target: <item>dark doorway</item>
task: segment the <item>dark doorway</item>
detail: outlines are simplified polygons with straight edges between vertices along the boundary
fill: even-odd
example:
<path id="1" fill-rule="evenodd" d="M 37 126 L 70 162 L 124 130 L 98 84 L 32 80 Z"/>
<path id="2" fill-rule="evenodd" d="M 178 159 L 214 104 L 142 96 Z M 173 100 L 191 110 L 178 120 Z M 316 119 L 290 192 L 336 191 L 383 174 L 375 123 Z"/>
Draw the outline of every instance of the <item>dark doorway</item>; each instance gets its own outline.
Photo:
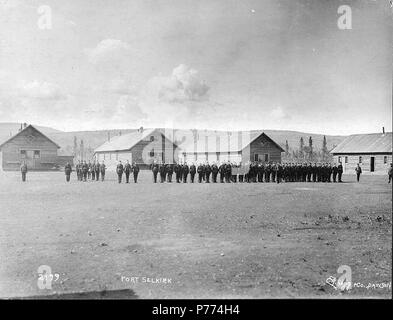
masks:
<path id="1" fill-rule="evenodd" d="M 375 157 L 371 157 L 370 160 L 370 172 L 374 172 L 375 170 Z"/>

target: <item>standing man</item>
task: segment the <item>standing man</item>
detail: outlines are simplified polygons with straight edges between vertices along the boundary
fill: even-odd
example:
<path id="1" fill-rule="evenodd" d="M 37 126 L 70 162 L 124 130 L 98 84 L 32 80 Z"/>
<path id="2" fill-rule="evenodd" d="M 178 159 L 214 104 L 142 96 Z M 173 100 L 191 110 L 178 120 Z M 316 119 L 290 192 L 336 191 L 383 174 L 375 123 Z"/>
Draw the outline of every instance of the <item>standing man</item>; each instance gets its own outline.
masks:
<path id="1" fill-rule="evenodd" d="M 132 169 L 130 164 L 128 160 L 126 160 L 126 163 L 124 167 L 124 171 L 126 178 L 126 183 L 129 183 L 129 177 Z"/>
<path id="2" fill-rule="evenodd" d="M 65 166 L 65 170 L 66 182 L 69 182 L 70 180 L 70 176 L 72 171 L 72 167 L 71 167 L 70 163 L 66 162 L 68 163 Z"/>
<path id="3" fill-rule="evenodd" d="M 336 183 L 337 181 L 337 177 L 338 169 L 336 163 L 335 163 L 332 169 L 333 182 Z"/>
<path id="4" fill-rule="evenodd" d="M 217 183 L 217 177 L 219 170 L 219 169 L 216 163 L 213 163 L 212 167 L 211 165 L 212 173 L 212 177 L 213 183 Z"/>
<path id="5" fill-rule="evenodd" d="M 105 165 L 103 160 L 100 166 L 101 180 L 102 181 L 104 181 L 105 177 L 106 166 Z"/>
<path id="6" fill-rule="evenodd" d="M 178 183 L 180 183 L 180 167 L 178 163 L 175 163 L 174 168 L 175 176 L 177 184 Z"/>
<path id="7" fill-rule="evenodd" d="M 87 180 L 88 166 L 86 162 L 87 161 L 83 161 L 82 170 L 83 177 L 83 181 L 86 182 Z"/>
<path id="8" fill-rule="evenodd" d="M 80 178 L 80 160 L 78 160 L 78 162 L 75 167 L 77 175 L 77 179 L 79 182 Z"/>
<path id="9" fill-rule="evenodd" d="M 123 165 L 121 161 L 119 161 L 118 166 L 117 164 L 116 170 L 118 177 L 118 183 L 121 183 L 122 181 L 122 175 L 124 171 L 124 169 Z"/>
<path id="10" fill-rule="evenodd" d="M 211 167 L 207 161 L 205 168 L 205 172 L 206 182 L 207 183 L 211 182 L 209 181 L 211 172 L 211 170 L 212 172 Z"/>
<path id="11" fill-rule="evenodd" d="M 26 180 L 26 175 L 28 170 L 25 161 L 23 161 L 20 168 L 21 173 L 22 177 L 22 181 L 25 182 Z"/>
<path id="12" fill-rule="evenodd" d="M 355 171 L 357 176 L 357 182 L 361 181 L 360 180 L 360 176 L 362 172 L 362 170 L 358 162 L 356 169 L 355 167 Z"/>
<path id="13" fill-rule="evenodd" d="M 133 176 L 134 180 L 134 183 L 137 183 L 138 175 L 138 174 L 140 170 L 140 169 L 136 162 L 134 160 L 132 167 Z"/>
<path id="14" fill-rule="evenodd" d="M 187 164 L 188 163 L 184 163 L 183 168 L 183 182 L 186 183 L 187 183 L 187 177 L 189 172 L 189 168 Z"/>
<path id="15" fill-rule="evenodd" d="M 220 183 L 223 183 L 224 182 L 225 170 L 225 163 L 222 163 L 219 167 Z"/>
<path id="16" fill-rule="evenodd" d="M 203 178 L 203 168 L 202 164 L 199 164 L 197 170 L 198 175 L 198 179 L 199 183 L 201 183 Z"/>
<path id="17" fill-rule="evenodd" d="M 89 159 L 88 166 L 88 179 L 92 178 L 91 177 L 92 171 L 92 165 Z"/>
<path id="18" fill-rule="evenodd" d="M 338 181 L 339 183 L 342 182 L 343 167 L 341 163 L 342 162 L 340 162 L 337 168 L 338 170 L 337 169 L 338 175 Z"/>
<path id="19" fill-rule="evenodd" d="M 100 165 L 98 161 L 99 160 L 97 160 L 95 165 L 94 166 L 96 181 L 99 181 L 100 169 Z"/>
<path id="20" fill-rule="evenodd" d="M 388 178 L 389 178 L 388 182 L 389 184 L 392 179 L 393 171 L 393 166 L 391 162 L 390 167 L 388 170 Z"/>
<path id="21" fill-rule="evenodd" d="M 158 163 L 157 165 L 154 161 L 151 168 L 153 175 L 153 182 L 156 183 L 157 183 L 157 177 L 159 170 L 159 168 Z"/>
<path id="22" fill-rule="evenodd" d="M 173 165 L 171 164 L 166 164 L 165 171 L 166 169 L 167 181 L 167 182 L 171 183 L 172 181 L 173 169 Z"/>
<path id="23" fill-rule="evenodd" d="M 89 170 L 90 172 L 91 170 L 91 178 L 94 182 L 95 178 L 95 167 L 96 165 L 94 161 Z"/>
<path id="24" fill-rule="evenodd" d="M 158 168 L 159 170 L 160 178 L 160 182 L 163 183 L 165 182 L 166 172 L 166 168 L 164 163 L 161 163 Z"/>
<path id="25" fill-rule="evenodd" d="M 194 180 L 196 172 L 196 167 L 193 162 L 192 165 L 190 167 L 190 175 L 191 183 L 194 183 Z"/>

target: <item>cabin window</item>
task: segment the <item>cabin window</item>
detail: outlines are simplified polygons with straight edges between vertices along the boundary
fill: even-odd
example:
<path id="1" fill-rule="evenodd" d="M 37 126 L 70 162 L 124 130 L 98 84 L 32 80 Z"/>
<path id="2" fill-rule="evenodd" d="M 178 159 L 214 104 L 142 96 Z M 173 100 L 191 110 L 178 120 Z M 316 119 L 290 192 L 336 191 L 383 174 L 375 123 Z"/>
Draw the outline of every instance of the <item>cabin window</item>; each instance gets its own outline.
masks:
<path id="1" fill-rule="evenodd" d="M 359 164 L 363 163 L 362 162 L 362 156 L 359 156 Z"/>
<path id="2" fill-rule="evenodd" d="M 154 136 L 150 136 L 150 141 L 154 141 Z"/>
<path id="3" fill-rule="evenodd" d="M 269 154 L 265 154 L 264 157 L 265 155 L 265 162 L 269 162 Z"/>
<path id="4" fill-rule="evenodd" d="M 348 156 L 345 156 L 345 163 L 348 163 Z"/>
<path id="5" fill-rule="evenodd" d="M 254 161 L 258 161 L 258 154 L 254 154 Z"/>
<path id="6" fill-rule="evenodd" d="M 153 148 L 151 152 L 150 150 L 150 157 L 154 157 L 154 150 Z"/>
<path id="7" fill-rule="evenodd" d="M 40 150 L 34 150 L 34 159 L 39 159 L 40 157 Z"/>
<path id="8" fill-rule="evenodd" d="M 21 158 L 26 158 L 26 150 L 20 150 L 20 154 Z"/>
<path id="9" fill-rule="evenodd" d="M 387 156 L 384 156 L 384 164 L 387 164 Z"/>
<path id="10" fill-rule="evenodd" d="M 341 163 L 342 161 L 341 156 L 339 156 L 338 159 L 338 163 Z"/>

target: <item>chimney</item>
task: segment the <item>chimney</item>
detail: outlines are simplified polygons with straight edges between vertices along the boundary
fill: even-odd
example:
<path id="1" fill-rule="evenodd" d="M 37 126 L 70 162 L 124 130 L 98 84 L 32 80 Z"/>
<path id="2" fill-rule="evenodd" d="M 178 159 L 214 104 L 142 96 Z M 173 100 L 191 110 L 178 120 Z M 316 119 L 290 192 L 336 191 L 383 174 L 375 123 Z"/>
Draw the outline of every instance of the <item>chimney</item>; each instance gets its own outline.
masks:
<path id="1" fill-rule="evenodd" d="M 382 127 L 382 134 L 385 135 L 385 129 L 386 128 Z"/>

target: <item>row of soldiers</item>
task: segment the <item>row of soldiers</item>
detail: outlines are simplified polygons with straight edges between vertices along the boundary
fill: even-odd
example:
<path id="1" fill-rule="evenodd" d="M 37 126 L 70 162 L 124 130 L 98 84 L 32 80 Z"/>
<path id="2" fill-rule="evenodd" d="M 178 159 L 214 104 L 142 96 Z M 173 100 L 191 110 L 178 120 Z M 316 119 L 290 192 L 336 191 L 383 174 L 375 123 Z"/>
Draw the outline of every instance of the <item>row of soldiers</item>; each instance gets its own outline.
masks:
<path id="1" fill-rule="evenodd" d="M 341 164 L 337 165 L 332 165 L 328 163 L 319 164 L 315 163 L 302 164 L 294 163 L 288 163 L 284 164 L 276 163 L 270 163 L 266 164 L 258 162 L 250 162 L 245 165 L 239 165 L 229 162 L 225 162 L 219 165 L 215 163 L 211 165 L 208 163 L 198 165 L 192 164 L 189 167 L 187 163 L 181 164 L 152 163 L 151 170 L 153 174 L 153 182 L 157 184 L 158 176 L 160 177 L 160 182 L 171 182 L 174 174 L 177 183 L 181 182 L 186 183 L 189 175 L 191 183 L 194 183 L 195 177 L 197 175 L 199 183 L 204 182 L 209 183 L 211 178 L 212 182 L 216 183 L 219 176 L 220 183 L 227 182 L 275 182 L 279 183 L 283 181 L 288 182 L 342 182 L 342 178 L 343 168 Z"/>
<path id="2" fill-rule="evenodd" d="M 91 163 L 90 160 L 87 164 L 86 161 L 78 161 L 75 167 L 75 170 L 77 174 L 77 181 L 87 181 L 87 179 L 92 180 L 99 181 L 101 175 L 101 181 L 104 181 L 105 177 L 106 167 L 103 161 L 102 161 L 101 165 L 98 161 Z M 66 181 L 69 182 L 72 169 L 71 165 L 67 162 L 65 169 Z"/>

